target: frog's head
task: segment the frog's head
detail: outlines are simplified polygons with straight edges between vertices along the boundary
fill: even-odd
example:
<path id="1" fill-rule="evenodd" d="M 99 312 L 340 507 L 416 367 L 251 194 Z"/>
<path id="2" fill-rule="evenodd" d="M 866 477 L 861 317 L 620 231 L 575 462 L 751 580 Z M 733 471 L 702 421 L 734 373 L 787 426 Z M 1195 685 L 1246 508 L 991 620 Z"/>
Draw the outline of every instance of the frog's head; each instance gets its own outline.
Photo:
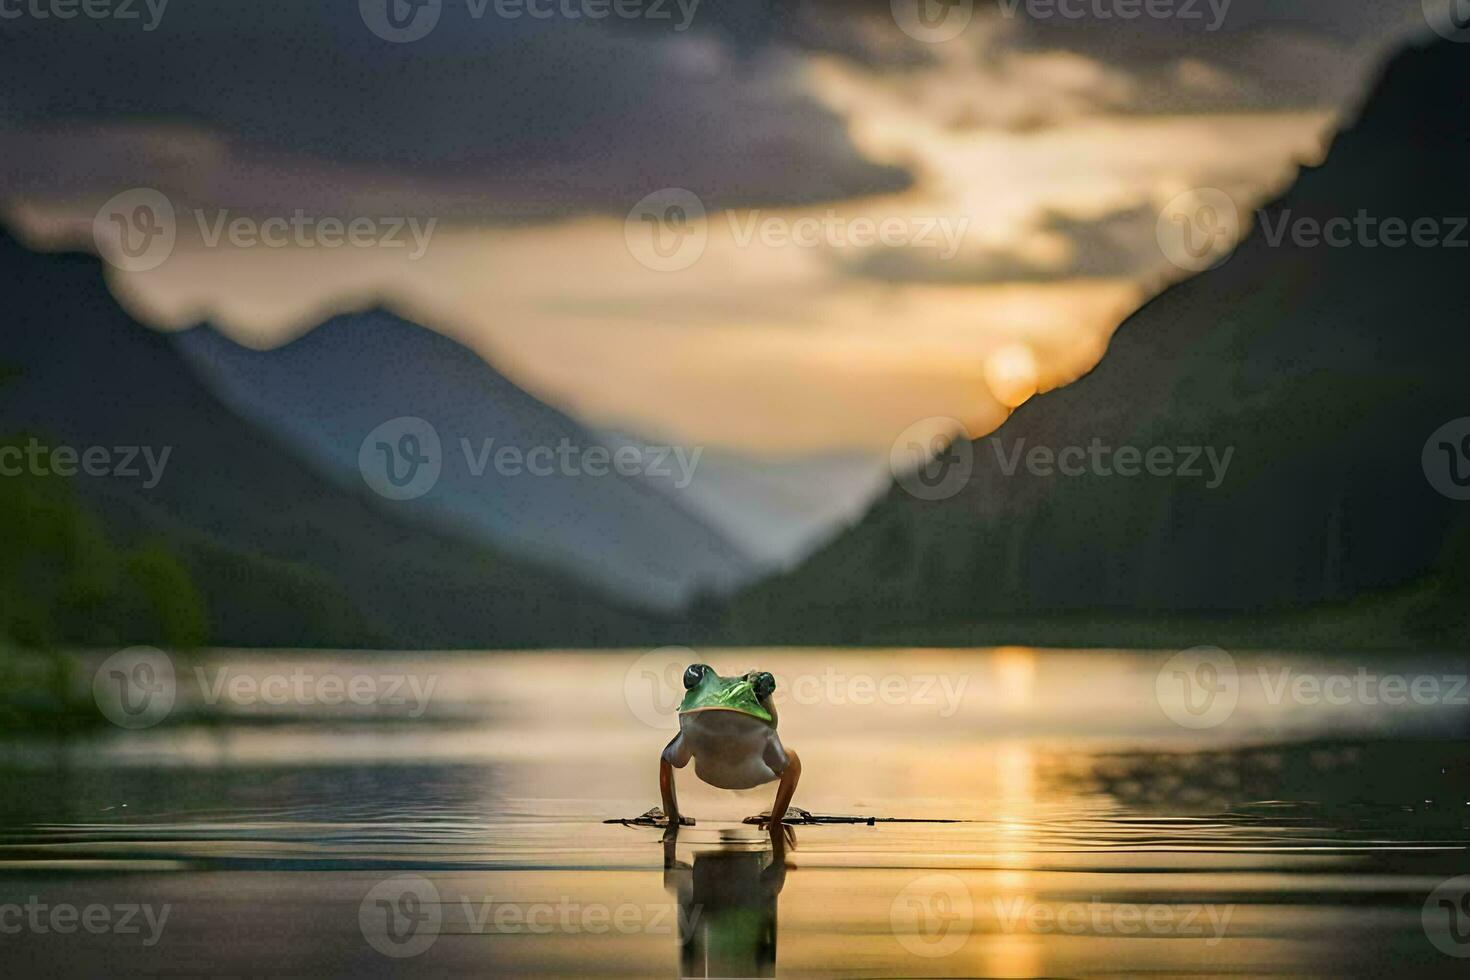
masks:
<path id="1" fill-rule="evenodd" d="M 702 711 L 719 710 L 739 712 L 770 724 L 775 724 L 775 713 L 770 700 L 775 688 L 775 679 L 770 673 L 754 671 L 731 677 L 722 677 L 706 664 L 692 664 L 684 672 L 685 696 L 678 710 L 681 715 Z"/>

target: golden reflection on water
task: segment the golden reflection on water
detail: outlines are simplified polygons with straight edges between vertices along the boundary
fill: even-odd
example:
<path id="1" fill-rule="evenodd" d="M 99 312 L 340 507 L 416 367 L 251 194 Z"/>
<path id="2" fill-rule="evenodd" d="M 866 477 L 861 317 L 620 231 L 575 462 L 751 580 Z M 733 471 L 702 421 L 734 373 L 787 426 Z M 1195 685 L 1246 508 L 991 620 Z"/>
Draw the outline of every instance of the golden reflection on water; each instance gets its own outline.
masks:
<path id="1" fill-rule="evenodd" d="M 992 897 L 996 902 L 1031 901 L 1032 877 L 1026 869 L 1029 865 L 1029 851 L 1025 839 L 1028 832 L 1027 819 L 1035 810 L 1035 760 L 1029 745 L 1013 741 L 1001 747 L 997 755 L 997 772 L 1003 799 L 998 831 L 1000 840 L 995 849 L 998 864 L 1015 869 L 997 872 Z M 981 945 L 977 972 L 989 976 L 1033 976 L 1041 967 L 1041 951 L 1033 937 L 1022 935 L 1000 935 Z M 1012 678 L 1016 696 L 1029 704 L 1031 682 L 1034 676 L 1034 657 L 1030 651 L 1017 650 L 1001 663 L 1011 665 L 1001 673 Z"/>

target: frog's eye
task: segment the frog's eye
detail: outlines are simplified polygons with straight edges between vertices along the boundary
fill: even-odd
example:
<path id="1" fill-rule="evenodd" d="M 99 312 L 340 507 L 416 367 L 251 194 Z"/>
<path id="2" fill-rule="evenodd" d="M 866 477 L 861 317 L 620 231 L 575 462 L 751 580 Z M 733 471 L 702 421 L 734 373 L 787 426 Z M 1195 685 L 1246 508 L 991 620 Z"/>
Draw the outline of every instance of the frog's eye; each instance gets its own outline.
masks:
<path id="1" fill-rule="evenodd" d="M 758 698 L 763 699 L 767 698 L 774 692 L 776 685 L 775 677 L 768 672 L 761 672 L 756 674 L 753 680 L 753 684 L 755 692 Z"/>
<path id="2" fill-rule="evenodd" d="M 691 664 L 684 673 L 683 682 L 686 690 L 696 687 L 703 679 L 706 673 L 710 668 L 702 664 Z"/>

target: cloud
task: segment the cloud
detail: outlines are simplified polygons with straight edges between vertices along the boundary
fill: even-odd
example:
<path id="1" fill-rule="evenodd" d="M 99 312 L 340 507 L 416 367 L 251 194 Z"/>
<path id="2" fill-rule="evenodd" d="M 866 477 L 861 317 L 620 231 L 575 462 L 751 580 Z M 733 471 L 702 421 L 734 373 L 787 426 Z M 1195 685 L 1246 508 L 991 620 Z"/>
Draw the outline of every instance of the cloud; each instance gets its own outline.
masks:
<path id="1" fill-rule="evenodd" d="M 1146 112 L 1155 90 L 1126 71 L 1075 53 L 1010 48 L 1011 27 L 994 24 L 989 39 L 976 46 L 949 47 L 927 64 L 884 72 L 826 56 L 816 58 L 812 74 L 815 92 L 848 119 L 858 147 L 870 157 L 902 166 L 916 175 L 915 189 L 896 208 L 911 214 L 927 210 L 967 221 L 970 230 L 959 253 L 944 257 L 933 251 L 891 247 L 836 257 L 847 275 L 890 282 L 982 283 L 1118 276 L 1152 284 L 1173 276 L 1155 236 L 1158 217 L 1169 201 L 1189 188 L 1217 188 L 1248 210 L 1293 178 L 1299 165 L 1317 163 L 1336 115 L 1334 109 L 1250 111 L 1244 101 L 1234 112 Z M 1239 90 L 1231 78 L 1192 62 L 1180 62 L 1174 89 L 1189 87 L 1225 102 Z"/>
<path id="2" fill-rule="evenodd" d="M 713 203 L 796 203 L 901 189 L 909 179 L 901 170 L 871 163 L 854 151 L 838 118 L 802 91 L 798 56 L 766 45 L 755 46 L 716 26 L 679 33 L 649 25 L 637 30 L 560 18 L 549 21 L 472 18 L 464 5 L 446 5 L 438 28 L 415 43 L 389 44 L 368 31 L 354 3 L 306 4 L 283 0 L 200 2 L 170 4 L 157 30 L 147 33 L 119 22 L 6 21 L 8 82 L 0 97 L 2 128 L 24 139 L 7 147 L 34 181 L 66 160 L 45 152 L 57 143 L 30 139 L 33 124 L 75 121 L 93 128 L 94 173 L 139 178 L 152 161 L 128 156 L 135 149 L 108 124 L 125 121 L 189 147 L 210 141 L 212 172 L 197 177 L 233 191 L 232 176 L 281 186 L 299 165 L 320 173 L 316 196 L 330 196 L 334 167 L 350 182 L 366 172 L 382 185 L 411 183 L 419 197 L 444 187 L 440 217 L 523 218 L 602 210 L 621 213 L 646 192 L 665 186 L 693 186 Z M 32 190 L 13 173 L 1 189 L 11 195 Z"/>
<path id="3" fill-rule="evenodd" d="M 1420 0 L 1385 0 L 1375 3 L 1347 3 L 1331 0 L 1160 0 L 1164 7 L 1199 16 L 1123 19 L 1112 13 L 1124 7 L 1120 0 L 976 0 L 973 18 L 959 37 L 933 45 L 905 36 L 895 23 L 889 0 L 807 0 L 804 16 L 788 28 L 788 36 L 814 51 L 837 53 L 869 68 L 899 71 L 954 60 L 958 50 L 984 56 L 995 49 L 994 38 L 1003 36 L 1005 49 L 1012 54 L 1066 52 L 1093 61 L 1107 70 L 1124 72 L 1135 82 L 1131 111 L 1150 112 L 1292 109 L 1338 105 L 1358 92 L 1368 68 L 1386 46 L 1427 29 Z M 1063 9 L 1082 16 L 1063 16 Z"/>
<path id="4" fill-rule="evenodd" d="M 1321 138 L 1367 76 L 1368 56 L 1390 42 L 1418 0 L 1386 0 L 1367 13 L 1334 3 L 1237 0 L 1221 31 L 1203 38 L 1178 24 L 1039 23 L 982 10 L 954 43 L 925 45 L 896 29 L 887 0 L 704 2 L 688 32 L 645 24 L 470 20 L 462 3 L 446 3 L 440 26 L 419 42 L 391 45 L 368 32 L 353 3 L 175 1 L 158 30 L 145 34 L 111 25 L 7 22 L 0 39 L 11 82 L 0 93 L 0 198 L 17 198 L 32 235 L 85 244 L 95 207 L 123 186 L 154 185 L 174 198 L 182 215 L 176 252 L 158 269 L 109 277 L 121 299 L 154 326 L 181 326 L 207 316 L 246 343 L 276 344 L 340 310 L 380 301 L 476 348 L 526 386 L 591 422 L 755 451 L 810 452 L 836 446 L 880 448 L 917 417 L 958 416 L 978 435 L 1005 417 L 982 368 L 994 350 L 1022 344 L 1035 357 L 1045 389 L 1093 365 L 1112 329 L 1158 282 L 1164 264 L 1153 232 L 1162 205 L 1188 188 L 1219 187 L 1248 208 L 1321 152 Z M 441 227 L 421 262 L 381 250 L 207 247 L 188 208 L 440 217 Z M 967 228 L 958 255 L 942 261 L 934 249 L 781 247 L 735 242 L 726 215 L 749 207 L 788 223 L 832 210 L 845 219 L 940 218 Z M 632 254 L 623 217 L 648 192 L 671 185 L 697 191 L 709 214 L 709 247 L 691 269 L 655 272 Z"/>

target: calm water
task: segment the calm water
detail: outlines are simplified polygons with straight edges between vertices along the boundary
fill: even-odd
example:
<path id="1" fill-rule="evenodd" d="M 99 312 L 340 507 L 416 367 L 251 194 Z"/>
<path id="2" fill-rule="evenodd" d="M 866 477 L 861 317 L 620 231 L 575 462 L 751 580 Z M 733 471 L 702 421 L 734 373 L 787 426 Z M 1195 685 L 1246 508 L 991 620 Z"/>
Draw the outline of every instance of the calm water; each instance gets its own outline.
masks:
<path id="1" fill-rule="evenodd" d="M 680 773 L 680 805 L 698 822 L 665 847 L 658 830 L 603 821 L 633 817 L 657 803 L 657 754 L 678 726 L 671 712 L 688 652 L 299 656 L 223 651 L 175 665 L 172 710 L 152 728 L 0 743 L 0 964 L 50 975 L 260 973 L 308 975 L 813 976 L 1464 975 L 1469 968 L 1470 910 L 1459 875 L 1470 875 L 1466 664 L 1462 658 L 1333 658 L 1286 656 L 1011 650 L 704 651 L 697 657 L 725 673 L 757 666 L 777 673 L 782 738 L 805 762 L 796 804 L 816 814 L 916 820 L 803 827 L 783 857 L 746 817 L 768 807 L 773 788 L 726 794 Z"/>

